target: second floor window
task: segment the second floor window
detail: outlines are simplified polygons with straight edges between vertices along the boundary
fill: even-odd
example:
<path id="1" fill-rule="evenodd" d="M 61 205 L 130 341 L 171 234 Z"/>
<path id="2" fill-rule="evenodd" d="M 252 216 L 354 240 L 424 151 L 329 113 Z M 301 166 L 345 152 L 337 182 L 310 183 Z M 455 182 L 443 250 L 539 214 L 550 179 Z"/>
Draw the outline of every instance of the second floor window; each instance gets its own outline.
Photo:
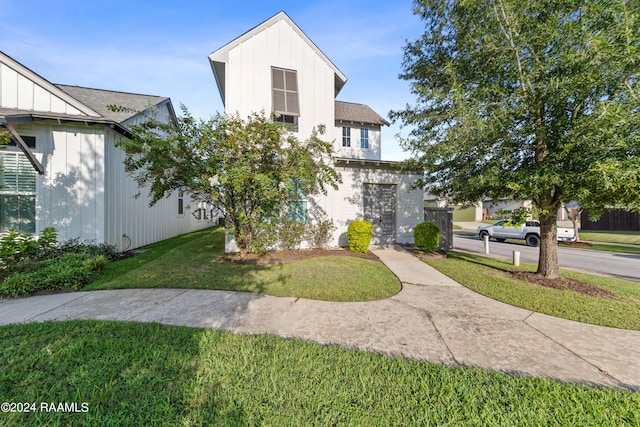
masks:
<path id="1" fill-rule="evenodd" d="M 342 130 L 342 146 L 345 147 L 350 147 L 351 145 L 351 128 L 347 127 L 343 127 Z"/>
<path id="2" fill-rule="evenodd" d="M 366 149 L 370 148 L 369 147 L 369 138 L 368 129 L 361 129 L 360 132 L 360 142 L 361 148 Z"/>
<path id="3" fill-rule="evenodd" d="M 289 126 L 292 130 L 297 131 L 298 123 L 298 117 L 300 116 L 299 97 L 296 71 L 272 67 L 271 69 L 272 75 L 272 108 L 275 115 L 275 121 L 283 123 Z"/>

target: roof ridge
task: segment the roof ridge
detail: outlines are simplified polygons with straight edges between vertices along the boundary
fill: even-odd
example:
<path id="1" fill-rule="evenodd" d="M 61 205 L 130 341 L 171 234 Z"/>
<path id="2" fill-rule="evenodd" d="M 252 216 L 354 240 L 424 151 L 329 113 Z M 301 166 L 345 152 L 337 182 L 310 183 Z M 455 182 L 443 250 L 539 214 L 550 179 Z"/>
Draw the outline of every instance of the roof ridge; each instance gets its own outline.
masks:
<path id="1" fill-rule="evenodd" d="M 60 87 L 60 86 L 91 90 L 115 93 L 132 95 L 139 96 L 152 97 L 159 98 L 168 99 L 168 97 L 157 95 L 144 94 L 140 93 L 126 91 L 122 91 L 106 89 L 89 87 L 77 85 L 70 85 L 64 84 L 54 83 L 54 85 Z"/>

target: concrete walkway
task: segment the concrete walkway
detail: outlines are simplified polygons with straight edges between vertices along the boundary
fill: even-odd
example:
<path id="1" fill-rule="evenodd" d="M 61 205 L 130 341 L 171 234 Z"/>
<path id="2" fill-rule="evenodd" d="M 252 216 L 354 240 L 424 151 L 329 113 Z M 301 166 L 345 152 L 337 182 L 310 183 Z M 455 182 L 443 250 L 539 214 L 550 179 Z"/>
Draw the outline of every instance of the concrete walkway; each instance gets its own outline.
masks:
<path id="1" fill-rule="evenodd" d="M 144 289 L 80 292 L 0 301 L 0 324 L 53 320 L 88 319 L 158 322 L 171 325 L 223 328 L 240 333 L 270 333 L 285 337 L 296 337 L 325 344 L 335 344 L 398 356 L 409 357 L 452 366 L 478 366 L 504 372 L 552 378 L 562 381 L 640 390 L 640 332 L 601 327 L 564 320 L 503 304 L 472 292 L 423 263 L 398 246 L 375 247 L 373 251 L 403 282 L 403 290 L 392 298 L 373 302 L 340 303 L 222 291 L 167 289 Z"/>

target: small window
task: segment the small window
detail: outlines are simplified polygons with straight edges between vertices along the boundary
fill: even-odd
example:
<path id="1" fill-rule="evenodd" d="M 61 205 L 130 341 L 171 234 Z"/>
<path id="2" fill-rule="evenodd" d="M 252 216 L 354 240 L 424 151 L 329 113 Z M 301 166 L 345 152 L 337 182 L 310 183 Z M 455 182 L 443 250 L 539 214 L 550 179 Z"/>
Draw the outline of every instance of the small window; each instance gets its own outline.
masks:
<path id="1" fill-rule="evenodd" d="M 183 190 L 179 190 L 178 193 L 178 215 L 184 215 L 184 192 Z"/>
<path id="2" fill-rule="evenodd" d="M 288 210 L 287 212 L 288 220 L 301 223 L 306 223 L 307 219 L 308 211 L 307 196 L 303 189 L 299 179 L 294 179 L 293 182 L 294 186 L 290 194 L 288 205 Z"/>
<path id="3" fill-rule="evenodd" d="M 362 129 L 360 130 L 361 148 L 364 149 L 368 149 L 369 147 L 369 138 L 368 129 Z"/>
<path id="4" fill-rule="evenodd" d="M 20 136 L 23 141 L 24 141 L 28 148 L 33 149 L 37 148 L 36 147 L 36 137 L 32 136 L 26 136 L 22 135 Z M 10 141 L 7 145 L 9 147 L 17 147 L 17 144 L 14 138 L 12 137 Z"/>
<path id="5" fill-rule="evenodd" d="M 351 145 L 351 128 L 347 127 L 343 127 L 342 130 L 342 146 L 345 147 L 350 147 Z"/>
<path id="6" fill-rule="evenodd" d="M 297 116 L 285 115 L 281 114 L 279 115 L 275 115 L 273 121 L 277 123 L 281 123 L 283 124 L 293 132 L 298 132 L 299 127 L 298 124 L 298 118 Z"/>

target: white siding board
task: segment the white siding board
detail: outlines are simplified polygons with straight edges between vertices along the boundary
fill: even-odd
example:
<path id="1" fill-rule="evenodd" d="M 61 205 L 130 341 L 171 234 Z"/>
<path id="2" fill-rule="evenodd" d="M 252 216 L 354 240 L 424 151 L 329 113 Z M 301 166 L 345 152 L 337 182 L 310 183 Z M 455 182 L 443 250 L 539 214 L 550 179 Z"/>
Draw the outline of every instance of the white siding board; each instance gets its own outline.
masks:
<path id="1" fill-rule="evenodd" d="M 17 79 L 18 89 L 18 109 L 32 110 L 34 106 L 34 83 L 23 76 L 18 74 L 18 81 Z"/>
<path id="2" fill-rule="evenodd" d="M 18 108 L 18 73 L 12 69 L 3 64 L 0 64 L 2 68 L 1 81 L 1 106 L 7 108 Z"/>
<path id="3" fill-rule="evenodd" d="M 39 85 L 34 85 L 34 104 L 33 109 L 36 111 L 51 111 L 51 94 Z"/>

